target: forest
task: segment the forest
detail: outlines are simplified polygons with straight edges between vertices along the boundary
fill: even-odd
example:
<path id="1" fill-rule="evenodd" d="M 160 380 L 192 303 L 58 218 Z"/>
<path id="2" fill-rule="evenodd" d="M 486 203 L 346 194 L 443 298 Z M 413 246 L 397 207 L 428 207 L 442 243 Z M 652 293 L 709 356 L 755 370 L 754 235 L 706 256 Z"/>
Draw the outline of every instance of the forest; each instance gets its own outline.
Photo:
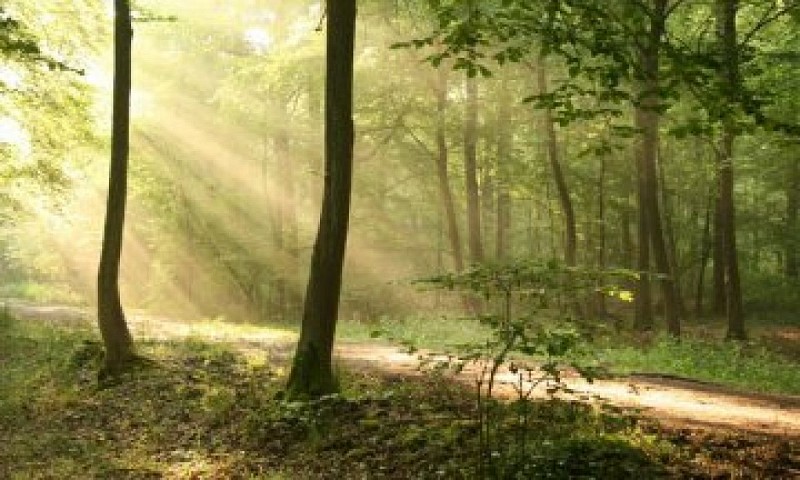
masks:
<path id="1" fill-rule="evenodd" d="M 800 478 L 800 0 L 320 0 L 0 0 L 0 479 L 779 479 Z"/>

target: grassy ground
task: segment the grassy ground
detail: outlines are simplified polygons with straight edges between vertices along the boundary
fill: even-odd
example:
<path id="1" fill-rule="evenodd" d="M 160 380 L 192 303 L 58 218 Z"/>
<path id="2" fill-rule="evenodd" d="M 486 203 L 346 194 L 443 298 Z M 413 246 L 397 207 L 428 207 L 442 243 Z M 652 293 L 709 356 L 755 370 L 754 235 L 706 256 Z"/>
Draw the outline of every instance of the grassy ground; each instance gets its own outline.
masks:
<path id="1" fill-rule="evenodd" d="M 745 343 L 724 342 L 724 326 L 718 322 L 707 322 L 695 325 L 686 322 L 683 339 L 679 343 L 660 332 L 641 334 L 629 333 L 600 328 L 594 332 L 593 341 L 586 345 L 585 356 L 609 368 L 613 373 L 625 375 L 634 372 L 667 374 L 715 382 L 743 390 L 800 395 L 800 326 L 777 324 L 770 322 L 752 322 L 750 326 L 751 340 Z M 340 331 L 340 337 L 347 340 L 363 341 L 378 333 L 381 339 L 433 350 L 453 350 L 462 344 L 482 342 L 491 335 L 490 329 L 474 320 L 443 316 L 435 318 L 412 317 L 404 320 L 387 320 L 371 325 L 344 323 Z"/>
<path id="2" fill-rule="evenodd" d="M 513 405 L 496 407 L 492 414 L 493 434 L 482 458 L 472 393 L 436 378 L 409 378 L 358 371 L 343 372 L 344 394 L 313 403 L 286 402 L 280 399 L 285 366 L 266 363 L 267 354 L 245 355 L 221 346 L 192 341 L 142 343 L 139 350 L 155 362 L 115 385 L 99 388 L 95 377 L 101 352 L 92 332 L 0 319 L 0 473 L 0 478 L 17 479 L 105 478 L 110 479 L 175 478 L 349 479 L 476 478 L 481 457 L 487 478 L 729 478 L 786 478 L 800 467 L 799 447 L 785 439 L 664 429 L 626 412 L 555 401 L 538 402 L 528 406 L 525 429 L 514 428 L 518 412 Z M 524 445 L 526 455 L 516 455 Z"/>

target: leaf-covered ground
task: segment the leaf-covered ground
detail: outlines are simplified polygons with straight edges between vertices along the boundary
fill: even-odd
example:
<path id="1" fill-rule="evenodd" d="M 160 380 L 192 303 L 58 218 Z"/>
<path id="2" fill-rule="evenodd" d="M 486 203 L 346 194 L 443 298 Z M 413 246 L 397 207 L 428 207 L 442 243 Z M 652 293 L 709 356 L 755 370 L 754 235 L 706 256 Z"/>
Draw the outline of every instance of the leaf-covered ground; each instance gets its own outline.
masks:
<path id="1" fill-rule="evenodd" d="M 364 370 L 342 372 L 344 394 L 312 403 L 286 402 L 279 397 L 285 371 L 281 365 L 268 362 L 268 354 L 244 355 L 221 346 L 190 341 L 145 343 L 140 350 L 152 361 L 118 384 L 99 387 L 95 378 L 100 350 L 87 333 L 47 329 L 5 321 L 0 327 L 0 478 L 19 479 L 52 478 L 194 478 L 343 479 L 476 478 L 481 464 L 486 477 L 497 478 L 791 478 L 800 472 L 800 447 L 793 439 L 689 429 L 665 429 L 617 408 L 599 409 L 580 404 L 554 401 L 535 402 L 530 408 L 525 433 L 505 424 L 515 416 L 511 405 L 496 410 L 497 430 L 487 451 L 492 459 L 482 461 L 473 397 L 469 390 L 438 378 L 380 374 Z M 516 456 L 523 441 L 527 454 Z"/>

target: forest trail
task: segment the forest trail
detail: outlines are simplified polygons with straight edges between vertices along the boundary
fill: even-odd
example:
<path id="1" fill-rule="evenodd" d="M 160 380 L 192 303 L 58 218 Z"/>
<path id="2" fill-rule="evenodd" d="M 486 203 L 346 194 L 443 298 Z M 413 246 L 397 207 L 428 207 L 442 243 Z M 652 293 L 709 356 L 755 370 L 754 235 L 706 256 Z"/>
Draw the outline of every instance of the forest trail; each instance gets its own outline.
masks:
<path id="1" fill-rule="evenodd" d="M 713 428 L 800 438 L 800 396 L 778 395 L 737 391 L 727 387 L 711 383 L 659 375 L 639 374 L 589 383 L 575 375 L 567 375 L 565 382 L 572 393 L 557 393 L 560 398 L 592 403 L 603 403 L 636 410 L 643 415 L 673 426 L 684 428 Z M 275 359 L 289 358 L 294 345 L 295 336 L 292 332 L 252 326 L 246 328 L 218 330 L 211 325 L 178 322 L 168 318 L 138 313 L 129 314 L 129 323 L 136 339 L 169 340 L 191 338 L 228 344 L 248 354 L 262 355 L 266 354 Z M 377 343 L 339 342 L 335 349 L 338 361 L 356 367 L 397 375 L 423 375 L 419 370 L 419 354 L 407 354 L 402 347 Z M 10 313 L 20 318 L 62 325 L 86 325 L 90 316 L 84 309 L 61 306 L 46 306 L 0 301 Z M 510 399 L 517 397 L 513 385 L 516 377 L 505 370 L 498 375 L 497 395 Z M 474 386 L 475 373 L 467 369 L 455 378 L 465 384 Z M 548 398 L 544 385 L 532 390 L 535 398 Z"/>

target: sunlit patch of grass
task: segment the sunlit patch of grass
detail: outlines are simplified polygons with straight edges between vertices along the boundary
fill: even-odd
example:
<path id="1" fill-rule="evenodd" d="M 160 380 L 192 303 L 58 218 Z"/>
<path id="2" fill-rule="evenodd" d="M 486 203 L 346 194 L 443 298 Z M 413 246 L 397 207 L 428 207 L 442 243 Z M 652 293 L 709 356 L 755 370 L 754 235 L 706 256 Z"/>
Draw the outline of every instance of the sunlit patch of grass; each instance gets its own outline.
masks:
<path id="1" fill-rule="evenodd" d="M 385 317 L 374 323 L 342 322 L 337 331 L 340 338 L 347 341 L 377 341 L 404 344 L 426 349 L 441 351 L 451 351 L 462 345 L 480 343 L 490 338 L 492 329 L 474 319 L 469 318 L 441 315 L 436 317 L 418 316 L 412 316 L 398 319 Z"/>
<path id="2" fill-rule="evenodd" d="M 710 339 L 683 338 L 680 342 L 665 335 L 657 337 L 649 346 L 615 345 L 599 346 L 595 353 L 599 360 L 621 373 L 640 372 L 670 374 L 729 385 L 752 391 L 792 394 L 800 394 L 800 365 L 782 356 L 770 351 L 764 346 L 757 343 L 746 344 Z"/>

